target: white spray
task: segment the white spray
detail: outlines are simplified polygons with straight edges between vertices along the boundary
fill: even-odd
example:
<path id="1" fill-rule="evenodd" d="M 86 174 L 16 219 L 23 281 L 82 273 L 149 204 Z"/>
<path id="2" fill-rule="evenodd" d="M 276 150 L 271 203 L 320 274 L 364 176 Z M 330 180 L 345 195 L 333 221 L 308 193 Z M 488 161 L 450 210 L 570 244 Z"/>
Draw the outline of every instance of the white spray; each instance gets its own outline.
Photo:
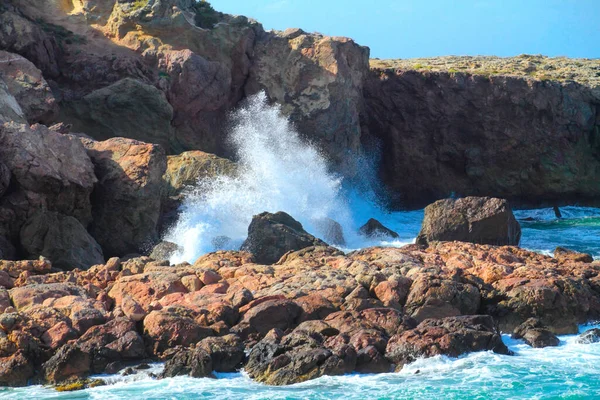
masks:
<path id="1" fill-rule="evenodd" d="M 302 223 L 307 231 L 324 239 L 319 222 L 326 218 L 334 219 L 342 226 L 348 247 L 361 247 L 365 240 L 356 234 L 357 225 L 352 217 L 347 194 L 342 188 L 342 178 L 328 171 L 327 161 L 314 146 L 303 141 L 288 120 L 281 114 L 278 106 L 269 105 L 265 93 L 260 93 L 248 99 L 246 106 L 237 111 L 233 117 L 234 125 L 229 138 L 237 154 L 239 169 L 236 177 L 222 177 L 201 182 L 185 200 L 178 223 L 165 239 L 176 243 L 183 248 L 183 252 L 174 256 L 171 261 L 175 263 L 183 261 L 193 262 L 196 258 L 219 247 L 229 249 L 238 249 L 247 235 L 247 228 L 253 216 L 265 211 L 273 212 L 284 211 Z M 364 223 L 370 216 L 381 217 L 381 212 L 359 200 L 361 212 L 359 223 Z M 356 203 L 356 196 L 352 196 L 352 202 Z"/>

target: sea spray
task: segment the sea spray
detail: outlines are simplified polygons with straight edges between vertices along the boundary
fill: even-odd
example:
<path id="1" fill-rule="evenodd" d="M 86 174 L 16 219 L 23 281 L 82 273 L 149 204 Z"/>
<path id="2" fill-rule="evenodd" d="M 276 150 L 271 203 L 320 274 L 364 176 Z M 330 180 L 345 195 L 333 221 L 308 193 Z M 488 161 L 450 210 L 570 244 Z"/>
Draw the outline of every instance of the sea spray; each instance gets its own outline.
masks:
<path id="1" fill-rule="evenodd" d="M 223 176 L 216 179 L 201 181 L 184 202 L 178 222 L 165 239 L 177 243 L 184 250 L 173 257 L 172 262 L 188 261 L 192 262 L 199 256 L 218 248 L 238 249 L 247 235 L 247 229 L 253 215 L 266 211 L 272 212 L 285 211 L 301 222 L 306 230 L 322 238 L 325 232 L 321 231 L 323 219 L 330 218 L 341 224 L 348 244 L 356 243 L 356 225 L 352 217 L 342 184 L 342 177 L 330 172 L 326 158 L 311 144 L 301 138 L 288 119 L 282 115 L 279 106 L 269 104 L 265 92 L 249 97 L 244 106 L 233 114 L 229 140 L 237 157 L 239 168 L 236 177 Z"/>

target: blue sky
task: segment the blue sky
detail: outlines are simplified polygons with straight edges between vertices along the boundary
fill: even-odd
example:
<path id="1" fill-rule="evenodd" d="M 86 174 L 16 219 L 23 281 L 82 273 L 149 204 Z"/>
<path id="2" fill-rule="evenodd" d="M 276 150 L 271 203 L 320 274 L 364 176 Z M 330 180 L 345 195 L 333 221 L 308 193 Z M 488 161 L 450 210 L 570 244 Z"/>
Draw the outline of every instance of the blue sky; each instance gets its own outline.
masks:
<path id="1" fill-rule="evenodd" d="M 318 32 L 329 35 L 351 37 L 359 43 L 371 47 L 371 57 L 388 58 L 407 58 L 446 55 L 488 55 L 511 56 L 525 53 L 558 56 L 600 58 L 600 0 L 364 0 L 212 0 L 211 4 L 219 11 L 253 17 L 263 24 L 266 29 L 284 29 L 290 27 L 299 27 L 310 32 Z"/>

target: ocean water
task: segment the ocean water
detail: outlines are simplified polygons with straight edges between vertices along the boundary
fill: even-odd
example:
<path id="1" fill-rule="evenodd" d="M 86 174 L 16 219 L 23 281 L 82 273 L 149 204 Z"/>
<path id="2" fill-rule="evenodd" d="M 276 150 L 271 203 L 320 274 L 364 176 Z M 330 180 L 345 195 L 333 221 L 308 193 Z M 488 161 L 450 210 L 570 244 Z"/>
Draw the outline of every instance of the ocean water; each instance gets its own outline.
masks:
<path id="1" fill-rule="evenodd" d="M 506 335 L 502 339 L 516 355 L 510 356 L 498 355 L 491 352 L 472 353 L 458 358 L 438 357 L 419 360 L 397 373 L 370 375 L 354 374 L 336 377 L 324 377 L 308 382 L 282 387 L 271 387 L 256 383 L 242 373 L 218 374 L 216 379 L 205 378 L 201 379 L 182 377 L 159 380 L 153 379 L 144 374 L 126 377 L 110 376 L 97 376 L 112 381 L 111 385 L 69 393 L 59 393 L 48 387 L 39 386 L 17 389 L 0 389 L 0 399 L 92 399 L 103 400 L 114 399 L 161 400 L 165 399 L 182 400 L 203 399 L 226 400 L 250 399 L 255 400 L 305 400 L 344 399 L 348 400 L 381 399 L 600 399 L 600 343 L 590 344 L 577 344 L 576 335 L 562 336 L 560 346 L 551 348 L 535 349 Z M 593 326 L 585 326 L 580 329 L 584 331 Z"/>
<path id="2" fill-rule="evenodd" d="M 327 218 L 335 220 L 342 226 L 347 244 L 340 247 L 346 251 L 372 246 L 400 246 L 414 242 L 423 218 L 423 210 L 404 212 L 388 212 L 378 205 L 369 189 L 374 183 L 369 180 L 374 175 L 366 164 L 360 175 L 362 181 L 349 184 L 328 170 L 328 163 L 315 147 L 301 139 L 287 119 L 281 115 L 277 107 L 268 105 L 265 94 L 258 94 L 234 115 L 230 143 L 237 153 L 240 172 L 235 178 L 225 177 L 209 182 L 200 182 L 190 189 L 177 224 L 165 239 L 179 244 L 184 250 L 173 257 L 172 262 L 193 261 L 202 254 L 221 248 L 237 250 L 245 238 L 252 216 L 264 211 L 285 211 L 300 221 L 308 232 L 325 239 L 321 221 Z M 600 399 L 600 344 L 578 344 L 574 335 L 561 337 L 561 345 L 555 348 L 534 349 L 505 335 L 503 339 L 516 355 L 506 356 L 486 352 L 474 353 L 457 358 L 437 357 L 418 361 L 406 367 L 399 373 L 326 377 L 286 387 L 271 387 L 253 382 L 243 372 L 232 374 L 217 374 L 217 379 L 196 379 L 184 377 L 156 381 L 144 373 L 132 376 L 101 376 L 109 385 L 72 393 L 59 393 L 50 387 L 38 386 L 15 389 L 0 389 L 0 399 L 134 399 L 138 400 L 161 399 L 347 399 Z M 600 256 L 600 209 L 580 207 L 561 208 L 564 218 L 557 220 L 552 209 L 520 210 L 514 212 L 522 225 L 522 247 L 549 255 L 559 245 Z M 369 218 L 375 218 L 401 235 L 397 240 L 367 239 L 356 233 Z M 161 365 L 154 365 L 154 373 L 161 369 Z"/>

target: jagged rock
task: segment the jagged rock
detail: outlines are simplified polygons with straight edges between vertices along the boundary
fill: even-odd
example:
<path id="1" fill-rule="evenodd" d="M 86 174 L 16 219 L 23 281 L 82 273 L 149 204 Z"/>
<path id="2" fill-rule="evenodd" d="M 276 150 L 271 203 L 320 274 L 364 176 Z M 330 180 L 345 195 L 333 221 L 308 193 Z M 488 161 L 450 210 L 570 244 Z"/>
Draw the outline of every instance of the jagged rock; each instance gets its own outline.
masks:
<path id="1" fill-rule="evenodd" d="M 348 38 L 322 36 L 318 34 L 308 34 L 298 29 L 289 29 L 283 32 L 262 35 L 256 43 L 250 78 L 246 88 L 246 93 L 254 93 L 265 89 L 270 99 L 282 105 L 282 111 L 288 115 L 302 133 L 316 142 L 332 162 L 352 173 L 354 168 L 352 155 L 358 154 L 360 147 L 361 130 L 359 120 L 359 115 L 363 108 L 362 88 L 364 78 L 368 72 L 369 48 L 360 46 Z"/>
<path id="2" fill-rule="evenodd" d="M 20 233 L 20 239 L 27 257 L 34 257 L 43 256 L 49 259 L 55 267 L 65 270 L 71 270 L 75 268 L 87 269 L 91 266 L 104 263 L 104 258 L 102 250 L 98 244 L 77 219 L 54 212 L 37 212 L 25 222 Z"/>
<path id="3" fill-rule="evenodd" d="M 36 284 L 13 288 L 9 291 L 12 303 L 13 303 L 16 309 L 20 311 L 33 306 L 42 304 L 48 299 L 56 299 L 68 296 L 88 297 L 85 289 L 72 283 L 50 283 L 46 284 Z"/>
<path id="4" fill-rule="evenodd" d="M 302 311 L 302 308 L 294 302 L 289 300 L 269 300 L 258 304 L 248 310 L 244 315 L 241 324 L 247 324 L 251 330 L 263 336 L 272 329 L 276 328 L 284 331 L 293 327 Z"/>
<path id="5" fill-rule="evenodd" d="M 440 200 L 426 207 L 425 214 L 421 229 L 416 241 L 421 244 L 425 244 L 435 241 L 462 241 L 482 244 L 501 245 L 518 245 L 521 237 L 521 229 L 506 200 L 486 197 L 468 197 L 459 199 L 448 199 Z"/>
<path id="6" fill-rule="evenodd" d="M 578 252 L 568 249 L 561 247 L 557 247 L 554 251 L 554 257 L 559 263 L 572 262 L 580 262 L 589 263 L 593 262 L 593 258 L 590 254 Z"/>
<path id="7" fill-rule="evenodd" d="M 41 257 L 37 260 L 26 260 L 16 261 L 0 260 L 0 271 L 6 272 L 9 276 L 13 278 L 17 278 L 24 272 L 28 273 L 45 274 L 50 272 L 52 267 L 51 262 L 43 257 Z"/>
<path id="8" fill-rule="evenodd" d="M 154 87 L 134 79 L 126 78 L 111 85 L 88 94 L 79 101 L 72 104 L 72 113 L 66 120 L 73 125 L 73 130 L 83 132 L 98 140 L 104 140 L 116 137 L 123 137 L 161 145 L 169 151 L 172 138 L 172 132 L 171 121 L 173 117 L 173 111 L 171 106 L 167 101 L 163 93 Z"/>
<path id="9" fill-rule="evenodd" d="M 242 245 L 241 250 L 249 252 L 253 254 L 257 262 L 265 264 L 272 264 L 278 261 L 286 252 L 299 250 L 311 246 L 328 246 L 324 242 L 307 233 L 299 222 L 295 220 L 289 215 L 283 212 L 278 212 L 274 214 L 267 212 L 254 216 L 248 230 L 248 237 Z"/>
<path id="10" fill-rule="evenodd" d="M 197 348 L 193 349 L 183 349 L 179 351 L 170 359 L 166 362 L 165 367 L 161 375 L 162 378 L 165 378 L 179 376 L 190 376 L 196 378 L 208 377 L 212 375 L 213 366 L 210 354 L 202 348 Z"/>
<path id="11" fill-rule="evenodd" d="M 158 241 L 157 230 L 161 206 L 161 198 L 162 176 L 166 168 L 166 158 L 164 150 L 159 146 L 122 138 L 114 138 L 101 142 L 82 139 L 95 166 L 99 181 L 92 195 L 94 222 L 90 227 L 90 232 L 102 247 L 106 256 L 121 256 L 133 253 L 140 253 Z"/>
<path id="12" fill-rule="evenodd" d="M 15 195 L 23 196 L 26 204 L 25 210 L 17 208 L 17 213 L 23 221 L 31 214 L 41 208 L 77 218 L 85 228 L 91 220 L 91 212 L 90 195 L 97 180 L 94 171 L 94 166 L 82 145 L 77 138 L 53 132 L 41 125 L 28 126 L 22 124 L 11 123 L 0 126 L 0 159 L 10 170 L 18 191 Z"/>
<path id="13" fill-rule="evenodd" d="M 370 237 L 385 237 L 398 238 L 399 234 L 389 229 L 375 219 L 371 218 L 359 229 L 359 233 L 365 236 Z"/>
<path id="14" fill-rule="evenodd" d="M 0 78 L 0 124 L 13 121 L 19 123 L 26 123 L 24 113 L 21 107 L 18 103 L 16 99 L 10 92 L 4 80 Z"/>
<path id="15" fill-rule="evenodd" d="M 58 113 L 58 104 L 48 84 L 42 75 L 41 71 L 37 68 L 30 61 L 19 55 L 0 50 L 0 77 L 6 84 L 9 92 L 14 96 L 23 112 L 24 116 L 29 123 L 41 123 L 48 124 L 52 122 Z"/>
<path id="16" fill-rule="evenodd" d="M 18 352 L 8 357 L 0 358 L 0 386 L 25 386 L 34 375 L 35 370 L 32 362 L 22 352 Z"/>
<path id="17" fill-rule="evenodd" d="M 174 308 L 167 308 L 165 309 L 151 312 L 144 320 L 144 333 L 152 347 L 153 354 L 159 354 L 172 347 L 179 345 L 186 347 L 196 343 L 205 338 L 210 336 L 214 336 L 214 330 L 202 326 L 189 316 L 185 310 Z"/>
<path id="18" fill-rule="evenodd" d="M 0 162 L 0 198 L 2 197 L 8 188 L 10 183 L 11 175 L 10 169 L 4 164 L 5 163 Z"/>
<path id="19" fill-rule="evenodd" d="M 353 370 L 356 359 L 356 352 L 350 352 L 355 357 L 328 349 L 323 346 L 323 338 L 317 334 L 310 336 L 303 332 L 295 332 L 283 337 L 281 331 L 274 330 L 251 350 L 245 370 L 251 378 L 257 381 L 271 385 L 284 385 L 301 382 L 325 375 L 340 375 Z"/>
<path id="20" fill-rule="evenodd" d="M 70 380 L 84 377 L 90 372 L 91 360 L 90 354 L 82 350 L 76 345 L 68 344 L 59 349 L 43 366 L 45 380 L 51 383 L 58 383 Z"/>
<path id="21" fill-rule="evenodd" d="M 522 339 L 533 348 L 540 348 L 552 346 L 559 346 L 560 340 L 551 332 L 536 318 L 530 318 L 513 331 L 512 337 L 516 339 Z"/>
<path id="22" fill-rule="evenodd" d="M 217 372 L 234 372 L 239 369 L 245 357 L 244 346 L 242 342 L 238 336 L 230 334 L 220 337 L 211 337 L 204 339 L 197 344 L 196 348 L 204 349 L 210 356 L 212 361 L 212 369 Z"/>
<path id="23" fill-rule="evenodd" d="M 400 370 L 404 365 L 422 357 L 431 357 L 437 355 L 446 355 L 452 357 L 456 357 L 462 354 L 476 351 L 491 350 L 499 354 L 511 354 L 502 341 L 500 333 L 495 322 L 492 317 L 483 315 L 465 316 L 438 319 L 429 319 L 422 322 L 414 329 L 405 331 L 392 337 L 388 342 L 385 356 L 388 360 L 396 365 L 396 371 Z"/>
<path id="24" fill-rule="evenodd" d="M 593 328 L 588 330 L 584 332 L 578 337 L 577 342 L 583 344 L 588 344 L 600 342 L 600 329 L 596 328 Z"/>

